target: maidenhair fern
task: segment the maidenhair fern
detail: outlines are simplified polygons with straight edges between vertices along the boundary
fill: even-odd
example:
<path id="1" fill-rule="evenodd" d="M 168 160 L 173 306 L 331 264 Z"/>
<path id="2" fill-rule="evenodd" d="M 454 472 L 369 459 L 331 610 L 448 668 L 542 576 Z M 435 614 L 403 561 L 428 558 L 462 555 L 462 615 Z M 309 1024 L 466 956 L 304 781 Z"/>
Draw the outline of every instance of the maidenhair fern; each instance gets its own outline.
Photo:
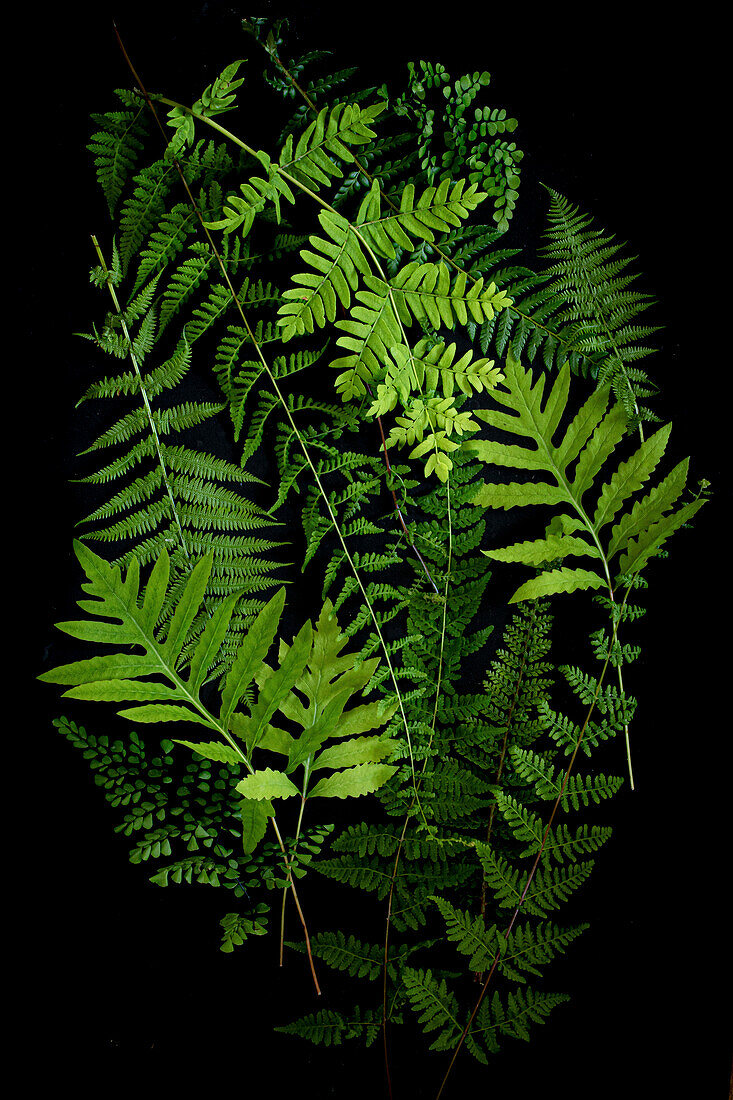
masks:
<path id="1" fill-rule="evenodd" d="M 316 992 L 333 978 L 338 991 L 326 1006 L 277 1023 L 280 1032 L 326 1046 L 380 1042 L 391 1097 L 390 1048 L 396 1028 L 418 1028 L 432 1051 L 448 1052 L 439 1097 L 461 1049 L 485 1064 L 511 1039 L 527 1039 L 568 997 L 551 989 L 558 960 L 588 925 L 563 912 L 582 891 L 612 830 L 585 812 L 615 797 L 625 781 L 606 766 L 635 713 L 623 676 L 640 651 L 625 636 L 652 561 L 700 509 L 706 494 L 687 492 L 688 459 L 660 467 L 671 444 L 669 424 L 644 437 L 654 385 L 637 366 L 653 328 L 635 321 L 651 299 L 635 289 L 621 247 L 554 190 L 539 273 L 505 239 L 517 203 L 522 153 L 513 140 L 518 121 L 485 100 L 488 72 L 451 77 L 440 63 L 412 61 L 402 87 L 361 87 L 356 66 L 333 69 L 326 53 L 310 50 L 287 63 L 288 20 L 244 19 L 252 54 L 267 65 L 262 89 L 236 59 L 190 105 L 140 86 L 115 93 L 122 106 L 94 116 L 89 150 L 114 224 L 91 275 L 108 308 L 85 338 L 94 351 L 120 361 L 81 395 L 112 414 L 86 449 L 79 483 L 95 493 L 74 548 L 85 575 L 82 619 L 58 624 L 62 631 L 100 651 L 42 673 L 72 703 L 112 703 L 125 724 L 98 736 L 66 717 L 56 727 L 85 756 L 152 883 L 227 886 L 237 904 L 221 916 L 221 950 L 228 954 L 279 924 L 279 951 L 306 955 Z M 271 134 L 257 148 L 248 129 L 265 93 L 278 98 Z M 226 455 L 201 448 L 201 431 L 215 424 L 227 437 Z M 536 530 L 495 519 L 517 508 L 542 515 Z M 590 617 L 589 646 L 580 657 L 568 631 Z M 502 599 L 505 568 L 528 568 L 510 599 Z M 285 938 L 288 897 L 296 909 L 303 938 Z M 163 741 L 144 743 L 129 724 L 162 727 Z M 298 625 L 287 642 L 284 624 L 297 607 Z M 327 889 L 328 915 L 309 919 Z M 279 919 L 272 920 L 270 891 L 279 893 Z M 294 608 L 285 610 L 287 585 L 295 581 Z M 272 552 L 287 543 L 288 565 Z"/>

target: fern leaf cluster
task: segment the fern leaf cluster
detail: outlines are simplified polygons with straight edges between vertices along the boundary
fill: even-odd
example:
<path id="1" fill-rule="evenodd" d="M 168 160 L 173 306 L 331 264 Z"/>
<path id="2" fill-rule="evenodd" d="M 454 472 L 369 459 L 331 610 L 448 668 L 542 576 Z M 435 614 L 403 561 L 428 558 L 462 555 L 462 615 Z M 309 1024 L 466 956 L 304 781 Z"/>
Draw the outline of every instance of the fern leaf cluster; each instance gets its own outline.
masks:
<path id="1" fill-rule="evenodd" d="M 102 652 L 43 673 L 73 701 L 113 703 L 125 721 L 158 726 L 187 722 L 189 733 L 149 751 L 137 734 L 96 738 L 65 718 L 57 727 L 86 757 L 131 844 L 131 861 L 150 868 L 154 884 L 226 885 L 238 903 L 221 916 L 221 949 L 226 955 L 268 930 L 271 891 L 281 891 L 281 958 L 287 897 L 293 896 L 305 937 L 289 947 L 334 977 L 337 997 L 278 1030 L 327 1046 L 375 1042 L 381 1031 L 411 1021 L 437 1052 L 463 1048 L 484 1064 L 510 1039 L 524 1039 L 567 997 L 549 990 L 554 966 L 588 925 L 569 920 L 611 831 L 601 816 L 624 782 L 606 763 L 635 715 L 622 673 L 641 653 L 622 633 L 644 610 L 631 599 L 674 531 L 688 525 L 706 498 L 687 493 L 688 459 L 657 475 L 670 443 L 668 424 L 643 437 L 653 385 L 638 367 L 653 328 L 636 320 L 648 305 L 620 245 L 554 190 L 540 272 L 504 241 L 518 196 L 522 153 L 511 139 L 517 120 L 484 100 L 488 72 L 451 77 L 440 63 L 413 62 L 402 89 L 360 87 L 355 67 L 333 69 L 326 51 L 306 51 L 286 66 L 287 20 L 249 17 L 243 25 L 266 60 L 265 80 L 284 108 L 268 151 L 248 145 L 251 98 L 226 130 L 216 119 L 251 94 L 234 60 L 190 107 L 157 94 L 116 93 L 123 109 L 96 115 L 89 149 L 115 226 L 111 246 L 90 277 L 113 305 L 86 337 L 89 346 L 118 362 L 82 394 L 109 415 L 84 453 L 99 464 L 78 480 L 97 491 L 75 550 L 86 576 L 82 618 L 58 626 Z M 588 668 L 550 652 L 551 598 L 586 590 L 593 594 Z M 285 584 L 276 527 L 302 575 L 299 598 L 320 592 L 317 611 L 284 640 Z M 326 886 L 333 925 L 309 932 L 297 888 L 305 875 L 313 892 Z M 501 535 L 498 512 L 543 509 L 535 536 Z M 490 570 L 525 569 L 506 611 L 497 606 Z M 168 144 L 149 125 L 150 104 L 168 109 Z M 199 437 L 225 430 L 233 450 L 209 454 Z M 90 551 L 89 541 L 116 555 L 110 562 Z M 360 914 L 353 926 L 331 899 Z"/>

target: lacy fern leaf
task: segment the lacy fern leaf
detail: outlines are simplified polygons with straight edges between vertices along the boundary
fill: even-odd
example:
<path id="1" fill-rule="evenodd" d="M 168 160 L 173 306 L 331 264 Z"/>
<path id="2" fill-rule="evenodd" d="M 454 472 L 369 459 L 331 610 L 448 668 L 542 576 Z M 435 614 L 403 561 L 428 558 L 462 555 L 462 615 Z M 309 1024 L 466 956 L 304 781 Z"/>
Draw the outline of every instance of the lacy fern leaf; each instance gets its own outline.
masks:
<path id="1" fill-rule="evenodd" d="M 551 201 L 543 257 L 554 262 L 542 272 L 551 279 L 553 292 L 559 305 L 554 321 L 562 326 L 572 326 L 572 348 L 596 359 L 599 384 L 611 384 L 617 399 L 625 406 L 630 429 L 637 428 L 642 421 L 659 419 L 640 402 L 655 392 L 646 374 L 631 365 L 654 352 L 643 341 L 660 327 L 634 323 L 637 317 L 653 303 L 652 296 L 628 287 L 639 277 L 627 270 L 632 261 L 621 254 L 622 246 L 595 226 L 592 217 L 583 214 L 558 192 L 548 189 Z"/>

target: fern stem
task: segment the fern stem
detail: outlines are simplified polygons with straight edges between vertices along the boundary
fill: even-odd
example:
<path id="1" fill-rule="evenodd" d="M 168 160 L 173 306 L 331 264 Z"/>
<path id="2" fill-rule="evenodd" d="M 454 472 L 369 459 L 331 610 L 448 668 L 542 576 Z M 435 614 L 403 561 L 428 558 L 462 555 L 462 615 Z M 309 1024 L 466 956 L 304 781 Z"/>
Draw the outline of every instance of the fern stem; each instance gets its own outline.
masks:
<path id="1" fill-rule="evenodd" d="M 410 817 L 410 813 L 413 803 L 411 802 L 405 817 L 395 856 L 388 897 L 384 944 L 383 969 L 382 1029 L 384 1064 L 389 1100 L 393 1100 L 393 1094 L 389 1056 L 387 1021 L 387 995 L 389 938 L 391 923 L 391 918 L 395 884 L 399 861 Z"/>
<path id="2" fill-rule="evenodd" d="M 580 730 L 547 824 L 545 828 L 540 846 L 528 875 L 521 895 L 504 934 L 504 940 L 507 941 L 519 916 L 523 904 L 540 862 L 549 835 L 575 764 L 579 750 L 598 700 L 616 642 L 619 617 L 614 624 L 613 633 L 609 643 L 607 654 L 582 726 Z M 502 957 L 502 951 L 500 947 L 495 956 L 476 1003 L 457 1043 L 435 1099 L 440 1100 L 443 1094 L 449 1076 L 481 1005 L 495 971 Z M 625 591 L 620 610 L 622 615 L 633 583 L 633 577 Z"/>
<path id="3" fill-rule="evenodd" d="M 451 510 L 450 478 L 448 474 L 446 482 L 446 510 L 448 542 L 448 547 L 443 603 L 441 630 L 436 687 L 433 715 L 431 725 L 431 732 L 428 744 L 428 752 L 435 735 L 439 699 L 442 682 L 446 632 L 447 628 L 447 615 L 448 593 L 451 575 L 453 548 L 453 532 Z M 426 765 L 426 760 L 423 765 L 423 772 Z"/>
<path id="4" fill-rule="evenodd" d="M 262 43 L 258 38 L 254 39 L 260 44 L 265 51 L 275 62 L 294 88 L 301 96 L 312 110 L 317 112 L 317 107 L 306 91 L 300 85 L 292 74 L 282 62 L 277 51 L 276 45 L 272 42 Z"/>
<path id="5" fill-rule="evenodd" d="M 599 549 L 604 568 L 612 610 L 613 635 L 614 646 L 618 638 L 618 631 L 620 624 L 620 616 L 623 610 L 618 608 L 611 579 L 609 564 L 607 559 L 601 548 L 600 544 L 594 532 L 594 538 Z M 627 765 L 631 790 L 635 790 L 631 757 L 629 726 L 625 721 L 624 731 Z M 617 667 L 617 677 L 621 699 L 625 697 L 620 655 Z M 626 600 L 625 596 L 624 605 Z"/>
<path id="6" fill-rule="evenodd" d="M 287 888 L 284 888 L 282 894 L 280 928 L 279 951 L 279 965 L 282 969 L 283 964 L 284 944 L 285 920 L 285 912 L 287 893 Z"/>
<path id="7" fill-rule="evenodd" d="M 186 558 L 190 563 L 190 556 L 183 529 L 170 483 L 160 441 L 149 398 L 135 353 L 132 339 L 122 310 L 119 303 L 109 270 L 96 237 L 92 234 L 91 239 L 97 254 L 113 304 L 128 346 L 129 356 L 134 368 L 153 440 L 165 490 L 170 502 L 172 513 L 179 533 L 180 541 Z"/>
<path id="8" fill-rule="evenodd" d="M 301 795 L 301 800 L 295 835 L 291 846 L 290 867 L 288 874 L 288 884 L 292 884 L 292 867 L 296 857 L 297 850 L 297 846 L 300 834 L 306 800 L 306 793 L 309 775 L 309 768 L 312 757 L 309 757 L 305 763 L 305 770 L 303 788 Z M 283 898 L 281 918 L 279 958 L 281 967 L 283 964 L 284 942 L 285 901 L 287 894 L 287 885 L 283 891 Z"/>

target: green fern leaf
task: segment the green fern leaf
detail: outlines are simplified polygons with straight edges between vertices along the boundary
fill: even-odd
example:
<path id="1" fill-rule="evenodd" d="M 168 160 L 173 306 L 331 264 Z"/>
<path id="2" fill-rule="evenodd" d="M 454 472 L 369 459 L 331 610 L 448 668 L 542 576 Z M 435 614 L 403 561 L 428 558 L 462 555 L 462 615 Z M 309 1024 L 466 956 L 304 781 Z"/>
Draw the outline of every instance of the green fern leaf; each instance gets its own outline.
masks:
<path id="1" fill-rule="evenodd" d="M 609 388 L 595 390 L 574 417 L 559 444 L 554 442 L 569 396 L 569 367 L 565 365 L 544 402 L 544 376 L 533 382 L 531 374 L 510 356 L 506 369 L 506 391 L 492 389 L 492 397 L 509 412 L 490 409 L 478 410 L 475 415 L 493 427 L 528 439 L 533 446 L 506 445 L 489 440 L 472 440 L 463 446 L 486 462 L 549 475 L 554 483 L 534 480 L 520 483 L 482 484 L 474 498 L 475 505 L 497 508 L 533 505 L 566 506 L 571 514 L 557 514 L 545 540 L 517 544 L 504 550 L 486 552 L 503 560 L 526 560 L 538 565 L 537 556 L 556 546 L 602 558 L 603 574 L 581 569 L 554 568 L 521 586 L 511 598 L 514 602 L 554 593 L 601 587 L 611 583 L 608 561 L 633 531 L 638 531 L 647 549 L 634 557 L 626 556 L 621 567 L 625 573 L 631 563 L 641 568 L 659 547 L 653 522 L 641 533 L 641 523 L 657 520 L 665 538 L 697 511 L 701 501 L 660 520 L 681 492 L 687 467 L 683 464 L 648 497 L 636 502 L 629 513 L 618 520 L 606 550 L 601 542 L 602 529 L 616 517 L 630 496 L 642 488 L 665 453 L 671 426 L 666 425 L 645 441 L 627 461 L 622 462 L 600 489 L 595 510 L 591 515 L 584 500 L 601 468 L 624 437 L 624 412 L 618 404 L 608 411 Z M 586 536 L 583 540 L 574 537 L 579 530 Z"/>
<path id="2" fill-rule="evenodd" d="M 138 158 L 143 145 L 143 139 L 148 129 L 144 105 L 137 100 L 133 108 L 133 96 L 127 90 L 117 90 L 115 94 L 132 110 L 91 114 L 92 121 L 102 128 L 91 136 L 87 149 L 96 157 L 94 161 L 98 180 L 106 198 L 112 216 L 125 184 Z"/>

